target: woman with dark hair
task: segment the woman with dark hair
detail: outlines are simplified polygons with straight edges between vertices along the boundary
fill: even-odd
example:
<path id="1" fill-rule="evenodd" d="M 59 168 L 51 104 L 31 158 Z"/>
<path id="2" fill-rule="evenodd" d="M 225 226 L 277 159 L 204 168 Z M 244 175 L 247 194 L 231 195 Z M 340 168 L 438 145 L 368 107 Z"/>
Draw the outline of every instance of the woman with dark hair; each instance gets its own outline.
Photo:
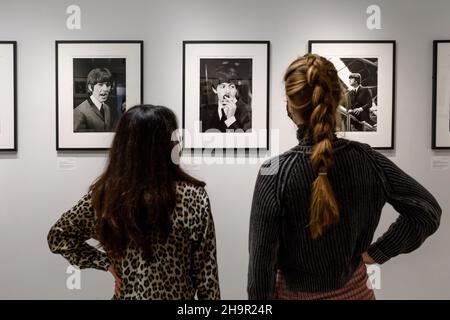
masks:
<path id="1" fill-rule="evenodd" d="M 84 268 L 93 268 L 111 271 L 116 281 L 114 299 L 211 299 L 220 299 L 214 225 L 208 196 L 204 188 L 205 184 L 190 176 L 181 169 L 173 157 L 179 155 L 175 148 L 180 144 L 173 136 L 178 128 L 175 114 L 170 109 L 161 106 L 139 105 L 128 110 L 119 122 L 109 155 L 109 161 L 104 172 L 90 188 L 89 192 L 70 210 L 63 214 L 48 233 L 48 243 L 52 252 L 60 254 L 72 264 Z M 105 252 L 100 251 L 85 242 L 92 238 L 98 240 Z"/>
<path id="2" fill-rule="evenodd" d="M 414 251 L 432 234 L 436 231 L 440 223 L 441 209 L 432 195 L 416 181 L 400 169 L 391 161 L 368 145 L 335 137 L 337 112 L 342 96 L 342 91 L 336 70 L 333 64 L 326 59 L 314 54 L 307 54 L 290 63 L 284 78 L 288 114 L 298 127 L 297 135 L 298 145 L 276 158 L 263 164 L 257 179 L 254 192 L 250 223 L 248 294 L 250 299 L 375 299 L 373 290 L 367 287 L 368 278 L 365 264 L 383 263 L 400 254 Z M 387 201 L 401 214 L 384 235 L 372 243 L 382 210 Z"/>

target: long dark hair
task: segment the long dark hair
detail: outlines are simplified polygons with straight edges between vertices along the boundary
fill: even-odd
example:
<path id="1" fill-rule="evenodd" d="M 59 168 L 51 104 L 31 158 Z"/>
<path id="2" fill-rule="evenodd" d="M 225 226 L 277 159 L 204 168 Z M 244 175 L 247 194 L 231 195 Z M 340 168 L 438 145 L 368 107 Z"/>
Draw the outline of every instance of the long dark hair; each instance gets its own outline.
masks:
<path id="1" fill-rule="evenodd" d="M 110 256 L 118 259 L 123 258 L 125 251 L 130 244 L 142 250 L 145 259 L 150 260 L 152 256 L 152 245 L 155 239 L 166 239 L 172 228 L 171 214 L 176 205 L 176 181 L 187 181 L 196 185 L 204 186 L 205 184 L 184 172 L 177 163 L 172 160 L 172 151 L 179 141 L 172 141 L 172 136 L 178 128 L 175 114 L 169 109 L 163 106 L 143 105 L 138 105 L 125 112 L 118 124 L 113 142 L 109 154 L 109 160 L 104 172 L 90 187 L 92 202 L 97 218 L 95 227 L 97 239 Z"/>

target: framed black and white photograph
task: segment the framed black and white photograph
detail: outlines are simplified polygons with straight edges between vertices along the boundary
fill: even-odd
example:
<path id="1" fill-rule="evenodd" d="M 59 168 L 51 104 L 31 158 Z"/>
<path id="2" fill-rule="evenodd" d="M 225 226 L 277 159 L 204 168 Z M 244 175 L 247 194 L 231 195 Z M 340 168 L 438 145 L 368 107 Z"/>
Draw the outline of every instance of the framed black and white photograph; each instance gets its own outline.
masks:
<path id="1" fill-rule="evenodd" d="M 432 122 L 432 149 L 450 149 L 450 40 L 435 40 L 433 43 L 433 99 Z"/>
<path id="2" fill-rule="evenodd" d="M 183 41 L 183 148 L 188 149 L 262 149 L 269 150 L 269 130 L 268 126 L 270 42 L 264 41 Z"/>
<path id="3" fill-rule="evenodd" d="M 309 52 L 318 54 L 330 60 L 336 68 L 344 91 L 343 99 L 338 111 L 340 119 L 339 126 L 339 136 L 369 144 L 374 148 L 383 149 L 394 149 L 395 90 L 395 41 L 338 41 L 310 40 L 309 45 Z"/>
<path id="4" fill-rule="evenodd" d="M 17 151 L 17 127 L 16 110 L 17 106 L 16 83 L 16 41 L 0 41 L 0 95 L 1 99 L 0 108 L 0 151 Z"/>
<path id="5" fill-rule="evenodd" d="M 143 102 L 143 41 L 56 41 L 56 94 L 57 106 L 56 110 L 57 118 L 57 150 L 107 149 L 111 144 L 116 125 L 127 108 Z"/>

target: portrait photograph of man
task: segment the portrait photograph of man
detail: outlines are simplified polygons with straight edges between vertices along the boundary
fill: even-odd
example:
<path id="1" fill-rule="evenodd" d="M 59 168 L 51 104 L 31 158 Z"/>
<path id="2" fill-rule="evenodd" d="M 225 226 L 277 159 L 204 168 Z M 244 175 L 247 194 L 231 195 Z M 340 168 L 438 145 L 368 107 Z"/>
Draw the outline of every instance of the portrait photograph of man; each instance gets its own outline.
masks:
<path id="1" fill-rule="evenodd" d="M 310 52 L 327 58 L 335 67 L 339 77 L 343 94 L 338 108 L 337 131 L 340 137 L 368 144 L 375 148 L 394 149 L 394 141 L 395 123 L 394 119 L 395 111 L 395 75 L 396 71 L 395 64 L 396 42 L 392 40 L 382 41 L 310 40 L 308 46 Z"/>
<path id="2" fill-rule="evenodd" d="M 73 132 L 114 132 L 117 123 L 124 110 L 122 106 L 125 100 L 125 81 L 126 77 L 125 72 L 126 68 L 125 63 L 125 59 L 74 59 L 74 87 Z M 85 85 L 85 90 L 83 93 L 83 82 Z"/>
<path id="3" fill-rule="evenodd" d="M 252 129 L 252 59 L 200 59 L 200 112 L 201 132 L 215 131 L 224 132 L 247 132 Z"/>
<path id="4" fill-rule="evenodd" d="M 339 110 L 340 111 L 342 123 L 341 122 L 342 131 L 377 131 L 377 118 L 378 104 L 377 100 L 378 78 L 378 58 L 341 58 L 339 59 L 332 59 L 336 67 L 344 89 L 345 95 L 341 106 Z"/>
<path id="5" fill-rule="evenodd" d="M 269 144 L 269 85 L 270 41 L 183 41 L 183 104 L 182 114 L 183 148 L 194 150 L 235 150 L 266 149 Z"/>
<path id="6" fill-rule="evenodd" d="M 143 103 L 143 40 L 122 40 L 118 41 L 108 40 L 94 40 L 80 41 L 65 40 L 63 41 L 55 41 L 56 51 L 56 144 L 56 150 L 106 150 L 110 147 L 116 132 L 116 128 L 122 116 L 129 107 Z"/>

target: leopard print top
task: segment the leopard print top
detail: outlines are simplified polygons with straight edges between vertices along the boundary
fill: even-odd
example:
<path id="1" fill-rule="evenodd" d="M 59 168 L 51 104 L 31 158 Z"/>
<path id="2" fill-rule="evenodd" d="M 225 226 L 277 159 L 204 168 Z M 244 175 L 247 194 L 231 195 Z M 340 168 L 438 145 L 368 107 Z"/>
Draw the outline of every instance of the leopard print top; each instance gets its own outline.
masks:
<path id="1" fill-rule="evenodd" d="M 143 257 L 139 249 L 128 247 L 124 258 L 117 262 L 106 254 L 85 242 L 94 236 L 95 215 L 89 194 L 85 195 L 73 208 L 63 214 L 59 220 L 53 225 L 48 234 L 48 242 L 51 252 L 60 254 L 72 264 L 82 268 L 94 268 L 106 271 L 112 263 L 122 281 L 120 296 L 112 299 L 163 299 L 167 300 L 178 299 L 220 299 L 220 294 L 216 253 L 216 245 L 214 225 L 208 196 L 204 188 L 185 182 L 178 182 L 176 187 L 177 195 L 177 203 L 173 215 L 173 227 L 167 241 L 160 240 L 153 244 L 155 257 L 154 261 L 147 262 Z"/>

